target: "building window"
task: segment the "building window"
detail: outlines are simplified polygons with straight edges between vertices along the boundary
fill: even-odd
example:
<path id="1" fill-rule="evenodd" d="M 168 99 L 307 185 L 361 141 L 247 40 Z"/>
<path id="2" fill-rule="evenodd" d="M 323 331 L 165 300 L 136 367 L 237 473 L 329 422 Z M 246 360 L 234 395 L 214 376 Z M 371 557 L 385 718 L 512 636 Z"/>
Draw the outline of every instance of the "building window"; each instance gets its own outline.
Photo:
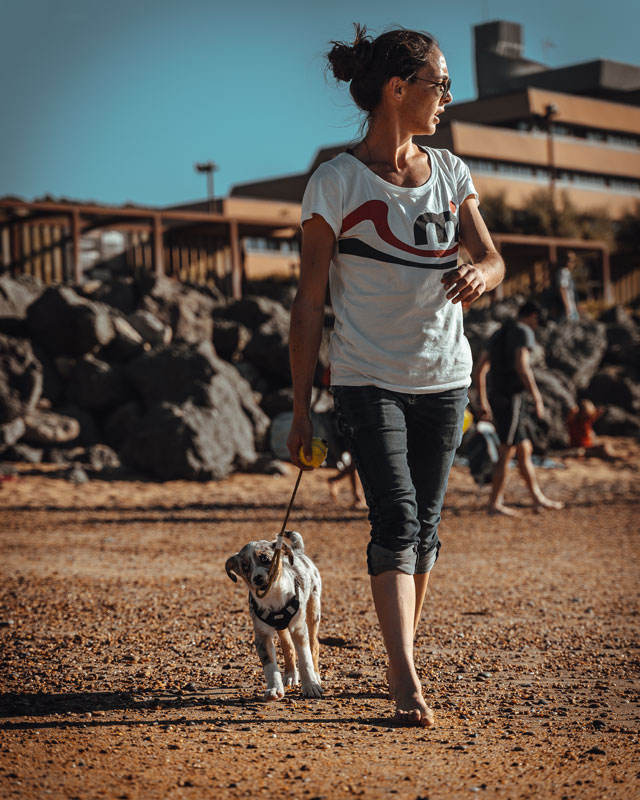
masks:
<path id="1" fill-rule="evenodd" d="M 284 239 L 261 237 L 246 237 L 243 241 L 246 252 L 275 252 L 289 255 L 299 251 L 299 246 L 297 240 Z"/>

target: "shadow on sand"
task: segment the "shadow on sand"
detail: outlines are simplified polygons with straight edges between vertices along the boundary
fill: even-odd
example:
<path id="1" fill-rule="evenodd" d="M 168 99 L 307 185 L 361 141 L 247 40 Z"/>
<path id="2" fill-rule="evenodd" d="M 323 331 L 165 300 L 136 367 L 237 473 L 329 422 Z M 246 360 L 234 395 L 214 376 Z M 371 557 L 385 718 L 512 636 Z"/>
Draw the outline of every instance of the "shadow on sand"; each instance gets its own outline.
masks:
<path id="1" fill-rule="evenodd" d="M 229 730 L 243 726 L 252 727 L 299 724 L 311 731 L 314 725 L 331 723 L 350 724 L 388 728 L 394 726 L 391 718 L 338 716 L 300 715 L 289 702 L 311 703 L 315 709 L 324 700 L 379 700 L 388 697 L 382 692 L 340 692 L 328 694 L 321 700 L 306 700 L 295 693 L 276 704 L 263 703 L 260 691 L 250 697 L 232 696 L 225 690 L 213 690 L 206 693 L 173 695 L 121 692 L 85 692 L 52 694 L 42 693 L 0 693 L 0 715 L 5 718 L 0 724 L 0 730 L 9 731 L 22 730 L 92 728 L 125 726 L 130 727 L 157 725 L 187 726 L 207 724 Z M 269 717 L 231 718 L 218 716 L 235 711 L 263 711 L 272 708 L 289 707 L 292 713 L 280 718 Z M 188 718 L 184 716 L 155 718 L 152 712 L 178 711 L 184 709 L 198 712 L 217 711 L 214 717 Z M 120 718 L 114 719 L 101 719 L 102 715 L 109 712 L 135 712 L 146 711 L 153 715 L 142 719 Z"/>

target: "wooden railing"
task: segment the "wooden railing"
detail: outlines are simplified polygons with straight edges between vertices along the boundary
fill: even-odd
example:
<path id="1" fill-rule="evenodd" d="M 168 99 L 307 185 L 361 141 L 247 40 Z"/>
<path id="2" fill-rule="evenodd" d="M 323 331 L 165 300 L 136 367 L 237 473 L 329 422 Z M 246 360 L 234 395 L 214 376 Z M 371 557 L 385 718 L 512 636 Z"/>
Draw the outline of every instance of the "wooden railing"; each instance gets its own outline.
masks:
<path id="1" fill-rule="evenodd" d="M 612 279 L 612 291 L 615 304 L 626 305 L 638 300 L 640 297 L 640 266 L 621 277 Z"/>

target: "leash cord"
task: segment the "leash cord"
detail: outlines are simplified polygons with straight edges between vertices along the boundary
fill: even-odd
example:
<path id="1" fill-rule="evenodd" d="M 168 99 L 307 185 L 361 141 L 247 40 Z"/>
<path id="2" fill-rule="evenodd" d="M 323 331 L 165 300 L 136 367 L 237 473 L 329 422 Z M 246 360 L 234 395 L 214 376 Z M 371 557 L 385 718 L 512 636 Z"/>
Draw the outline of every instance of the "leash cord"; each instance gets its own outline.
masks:
<path id="1" fill-rule="evenodd" d="M 256 595 L 260 598 L 265 597 L 272 585 L 280 562 L 283 541 L 283 537 L 296 494 L 304 471 L 300 469 L 289 503 L 281 530 L 277 537 L 274 555 L 270 566 L 266 585 L 256 590 Z"/>

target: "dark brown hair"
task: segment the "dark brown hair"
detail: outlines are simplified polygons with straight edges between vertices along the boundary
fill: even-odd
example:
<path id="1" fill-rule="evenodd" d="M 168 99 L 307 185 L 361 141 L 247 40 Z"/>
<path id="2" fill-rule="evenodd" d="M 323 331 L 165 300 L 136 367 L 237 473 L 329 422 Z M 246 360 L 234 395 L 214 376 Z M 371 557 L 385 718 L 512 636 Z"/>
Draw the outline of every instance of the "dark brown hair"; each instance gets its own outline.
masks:
<path id="1" fill-rule="evenodd" d="M 408 81 L 415 79 L 416 73 L 429 59 L 434 50 L 438 49 L 438 42 L 430 33 L 404 29 L 397 29 L 386 32 L 374 39 L 367 34 L 366 27 L 354 22 L 355 38 L 351 44 L 344 42 L 330 42 L 333 46 L 327 57 L 331 70 L 338 81 L 350 82 L 350 92 L 357 106 L 370 115 L 380 102 L 384 85 L 391 78 L 396 76 Z"/>

